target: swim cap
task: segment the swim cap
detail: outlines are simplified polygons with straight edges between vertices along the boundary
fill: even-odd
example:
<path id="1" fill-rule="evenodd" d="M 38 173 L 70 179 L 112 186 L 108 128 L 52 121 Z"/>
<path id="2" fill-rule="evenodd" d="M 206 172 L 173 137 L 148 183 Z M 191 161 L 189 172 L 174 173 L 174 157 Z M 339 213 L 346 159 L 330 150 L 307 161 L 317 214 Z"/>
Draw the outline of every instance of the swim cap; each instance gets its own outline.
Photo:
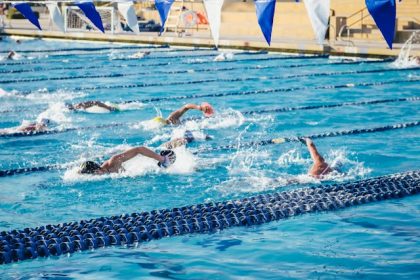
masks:
<path id="1" fill-rule="evenodd" d="M 39 123 L 46 126 L 46 125 L 50 124 L 50 120 L 45 118 L 44 118 L 40 120 Z"/>
<path id="2" fill-rule="evenodd" d="M 214 114 L 214 110 L 212 106 L 208 103 L 207 102 L 203 102 L 200 107 L 205 108 L 203 112 L 204 116 L 206 117 L 210 117 Z"/>
<path id="3" fill-rule="evenodd" d="M 167 122 L 164 118 L 159 116 L 160 117 L 157 117 L 153 118 L 153 121 L 159 123 L 166 125 L 167 123 Z"/>
<path id="4" fill-rule="evenodd" d="M 187 142 L 187 143 L 191 143 L 194 139 L 194 135 L 193 134 L 190 130 L 186 130 L 184 134 L 184 137 Z"/>
<path id="5" fill-rule="evenodd" d="M 163 162 L 158 162 L 158 166 L 163 168 L 167 168 L 168 167 L 176 161 L 176 154 L 171 150 L 162 150 L 159 154 L 165 158 L 165 161 Z"/>
<path id="6" fill-rule="evenodd" d="M 100 169 L 100 165 L 95 162 L 91 161 L 87 161 L 81 164 L 79 173 L 84 174 L 92 174 L 96 171 Z"/>

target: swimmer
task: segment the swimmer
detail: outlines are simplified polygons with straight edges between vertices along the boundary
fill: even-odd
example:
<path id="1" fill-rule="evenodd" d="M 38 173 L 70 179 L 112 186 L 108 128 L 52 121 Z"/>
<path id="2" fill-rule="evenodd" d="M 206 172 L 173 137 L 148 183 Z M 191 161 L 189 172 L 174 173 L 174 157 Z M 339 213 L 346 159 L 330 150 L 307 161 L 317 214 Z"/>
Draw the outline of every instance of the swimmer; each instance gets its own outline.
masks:
<path id="1" fill-rule="evenodd" d="M 139 51 L 141 52 L 138 52 L 130 56 L 130 58 L 143 58 L 151 54 L 151 52 L 149 51 L 143 52 Z"/>
<path id="2" fill-rule="evenodd" d="M 164 125 L 177 125 L 181 124 L 180 118 L 188 111 L 191 110 L 197 110 L 202 111 L 205 117 L 209 117 L 213 115 L 214 114 L 214 110 L 210 104 L 205 102 L 204 101 L 201 105 L 191 104 L 187 104 L 175 111 L 170 114 L 167 119 L 165 119 L 161 117 L 157 117 L 153 119 L 155 121 L 160 123 Z"/>
<path id="3" fill-rule="evenodd" d="M 329 166 L 324 159 L 319 153 L 315 145 L 311 139 L 307 138 L 303 139 L 304 138 L 299 138 L 299 141 L 306 145 L 310 153 L 312 159 L 314 163 L 308 172 L 309 175 L 314 177 L 317 178 L 322 178 L 322 176 L 326 175 L 335 170 Z"/>
<path id="4" fill-rule="evenodd" d="M 116 106 L 108 105 L 102 102 L 98 101 L 85 101 L 87 102 L 82 102 L 75 104 L 66 104 L 66 107 L 70 110 L 85 110 L 96 106 L 97 107 L 103 108 L 111 112 L 118 111 L 118 109 Z"/>
<path id="5" fill-rule="evenodd" d="M 81 164 L 78 174 L 88 174 L 101 175 L 105 174 L 116 173 L 124 171 L 123 163 L 139 155 L 140 155 L 154 159 L 158 162 L 158 167 L 166 168 L 173 164 L 176 160 L 176 156 L 174 152 L 170 150 L 163 150 L 158 154 L 145 147 L 136 147 L 128 150 L 120 154 L 112 156 L 110 159 L 102 163 L 101 165 L 95 162 L 91 161 L 87 161 Z"/>
<path id="6" fill-rule="evenodd" d="M 213 61 L 217 62 L 219 61 L 232 60 L 234 56 L 232 53 L 221 53 L 215 57 Z"/>
<path id="7" fill-rule="evenodd" d="M 192 131 L 188 130 L 186 130 L 183 137 L 172 140 L 163 144 L 162 146 L 167 149 L 175 149 L 175 148 L 189 144 L 196 140 L 197 138 Z M 200 137 L 200 138 L 205 140 L 209 140 L 213 139 L 211 136 L 207 135 L 202 135 L 205 137 Z"/>
<path id="8" fill-rule="evenodd" d="M 12 60 L 16 58 L 17 58 L 17 53 L 13 51 L 10 51 L 6 57 L 7 60 Z"/>
<path id="9" fill-rule="evenodd" d="M 0 130 L 0 134 L 7 134 L 20 132 L 25 133 L 39 132 L 43 132 L 47 130 L 50 123 L 50 119 L 40 119 L 42 120 L 33 123 L 25 124 L 20 125 L 22 126 L 17 127 L 14 129 L 9 128 L 7 129 Z"/>

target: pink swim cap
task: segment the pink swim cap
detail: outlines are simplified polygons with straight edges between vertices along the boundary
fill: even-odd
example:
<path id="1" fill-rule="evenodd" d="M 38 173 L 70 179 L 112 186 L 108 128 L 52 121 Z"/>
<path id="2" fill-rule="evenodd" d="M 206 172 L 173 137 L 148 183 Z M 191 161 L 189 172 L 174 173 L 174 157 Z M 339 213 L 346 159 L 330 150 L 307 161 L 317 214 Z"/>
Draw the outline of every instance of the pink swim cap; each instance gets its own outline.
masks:
<path id="1" fill-rule="evenodd" d="M 214 110 L 212 106 L 208 103 L 207 102 L 203 102 L 201 105 L 202 108 L 205 108 L 203 112 L 204 116 L 206 117 L 210 117 L 214 114 Z"/>

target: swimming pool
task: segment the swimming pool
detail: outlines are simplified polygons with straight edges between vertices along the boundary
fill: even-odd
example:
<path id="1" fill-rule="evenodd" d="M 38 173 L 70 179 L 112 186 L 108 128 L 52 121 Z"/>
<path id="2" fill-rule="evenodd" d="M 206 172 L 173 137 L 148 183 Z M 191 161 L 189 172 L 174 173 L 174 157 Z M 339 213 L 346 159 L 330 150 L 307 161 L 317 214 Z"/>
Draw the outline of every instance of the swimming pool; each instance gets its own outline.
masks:
<path id="1" fill-rule="evenodd" d="M 212 151 L 206 148 L 228 145 L 239 146 L 246 143 L 279 137 L 290 137 L 419 121 L 418 100 L 404 99 L 418 97 L 419 82 L 407 81 L 419 77 L 419 69 L 397 70 L 389 62 L 347 63 L 328 58 L 297 57 L 285 59 L 279 54 L 234 54 L 232 61 L 212 62 L 219 53 L 208 49 L 200 50 L 153 48 L 150 56 L 143 59 L 130 59 L 133 54 L 147 49 L 121 49 L 122 46 L 30 40 L 18 45 L 11 41 L 1 43 L 4 49 L 34 50 L 102 47 L 97 51 L 45 52 L 20 53 L 33 58 L 0 62 L 1 112 L 0 129 L 19 125 L 21 121 L 47 117 L 54 122 L 54 129 L 63 130 L 75 127 L 92 127 L 88 129 L 36 136 L 0 138 L 1 154 L 0 170 L 60 164 L 64 169 L 0 178 L 0 231 L 142 211 L 237 198 L 320 183 L 304 174 L 311 163 L 308 153 L 301 144 L 293 142 L 276 145 Z M 331 212 L 305 215 L 260 226 L 234 228 L 211 234 L 166 238 L 132 247 L 113 247 L 1 266 L 5 278 L 99 278 L 158 277 L 179 279 L 226 278 L 304 278 L 363 277 L 376 278 L 393 276 L 410 279 L 418 277 L 419 247 L 419 197 L 414 196 Z M 339 162 L 346 174 L 331 177 L 329 182 L 340 182 L 418 169 L 419 127 L 403 129 L 364 134 L 322 138 L 314 141 L 329 162 Z M 212 135 L 212 141 L 197 141 L 185 149 L 177 150 L 178 159 L 174 167 L 162 172 L 151 160 L 134 160 L 123 174 L 92 178 L 76 175 L 75 168 L 82 160 L 111 155 L 136 144 L 156 147 L 172 137 L 182 135 L 185 128 Z M 191 120 L 178 128 L 157 128 L 148 121 L 161 112 L 165 116 L 185 103 L 210 102 L 218 112 L 215 118 Z M 67 112 L 63 102 L 73 103 L 84 100 L 100 100 L 115 103 L 134 101 L 120 106 L 122 111 L 108 114 Z M 388 100 L 399 99 L 392 102 L 355 105 L 351 102 Z M 121 125 L 98 130 L 93 127 L 113 122 Z M 279 112 L 253 113 L 248 111 L 287 108 Z M 297 178 L 299 185 L 286 186 L 286 179 Z M 304 109 L 300 107 L 318 105 L 325 108 Z M 193 112 L 186 117 L 199 117 L 199 113 Z M 164 98 L 159 101 L 149 102 L 151 98 Z M 325 107 L 332 104 L 342 104 L 338 107 Z"/>

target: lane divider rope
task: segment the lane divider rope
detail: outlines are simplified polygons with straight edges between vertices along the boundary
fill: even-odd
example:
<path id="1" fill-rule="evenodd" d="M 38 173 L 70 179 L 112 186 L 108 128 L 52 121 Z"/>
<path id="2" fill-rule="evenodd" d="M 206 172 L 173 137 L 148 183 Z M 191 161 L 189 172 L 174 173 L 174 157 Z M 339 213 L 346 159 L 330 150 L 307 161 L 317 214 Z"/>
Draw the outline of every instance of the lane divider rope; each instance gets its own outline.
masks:
<path id="1" fill-rule="evenodd" d="M 375 82 L 369 82 L 353 83 L 333 85 L 327 85 L 311 87 L 304 86 L 304 87 L 279 88 L 275 89 L 267 89 L 247 91 L 231 92 L 218 93 L 202 94 L 194 94 L 181 96 L 161 97 L 133 100 L 122 102 L 125 103 L 135 103 L 133 102 L 148 103 L 162 101 L 168 101 L 179 100 L 192 99 L 207 98 L 214 97 L 214 98 L 230 96 L 245 96 L 250 95 L 269 94 L 284 93 L 289 92 L 311 90 L 334 89 L 347 88 L 362 87 L 379 86 L 392 84 L 399 83 L 415 83 L 420 81 L 420 78 L 411 78 L 413 79 L 395 80 L 391 80 Z"/>
<path id="2" fill-rule="evenodd" d="M 220 146 L 203 148 L 198 150 L 193 153 L 197 154 L 205 152 L 221 151 L 228 150 L 235 150 L 252 147 L 266 146 L 267 145 L 282 144 L 288 142 L 295 142 L 299 141 L 299 138 L 305 138 L 316 139 L 333 137 L 353 135 L 373 133 L 407 128 L 416 127 L 420 125 L 420 121 L 412 121 L 414 122 L 401 123 L 392 125 L 388 125 L 379 127 L 367 128 L 329 132 L 322 133 L 299 137 L 277 138 L 269 139 L 258 141 L 253 141 L 245 143 L 235 144 Z"/>
<path id="3" fill-rule="evenodd" d="M 42 257 L 57 256 L 83 251 L 112 246 L 130 245 L 173 236 L 210 233 L 238 226 L 254 226 L 274 221 L 282 220 L 307 213 L 313 213 L 338 210 L 354 206 L 414 195 L 420 193 L 420 171 L 413 171 L 360 180 L 352 182 L 329 185 L 322 185 L 266 194 L 262 194 L 248 198 L 208 203 L 134 213 L 59 224 L 42 226 L 0 232 L 0 264 L 4 264 Z"/>
<path id="4" fill-rule="evenodd" d="M 300 138 L 308 137 L 314 139 L 342 136 L 362 134 L 378 132 L 382 132 L 391 130 L 402 129 L 419 126 L 420 122 L 416 120 L 415 122 L 403 123 L 379 127 L 339 131 L 316 134 L 308 136 L 301 136 Z M 288 142 L 295 142 L 299 141 L 299 137 L 291 137 L 287 138 L 277 138 L 265 140 L 260 141 L 256 142 L 255 141 L 246 143 L 232 145 L 228 145 L 204 148 L 193 151 L 193 154 L 197 154 L 207 152 L 239 149 L 249 147 L 254 147 L 285 143 Z M 48 166 L 32 167 L 22 168 L 6 170 L 0 170 L 0 177 L 6 177 L 15 175 L 20 174 L 25 174 L 35 172 L 39 172 L 51 170 L 55 170 L 64 169 L 65 167 L 61 165 L 46 165 Z M 92 129 L 92 127 L 85 127 L 85 129 Z M 112 124 L 107 126 L 112 128 Z"/>
<path id="5" fill-rule="evenodd" d="M 91 55 L 90 59 L 92 59 L 97 63 L 111 61 L 135 61 L 140 62 L 153 60 L 160 59 L 168 59 L 195 58 L 200 58 L 215 57 L 217 53 L 206 54 L 202 54 L 174 55 L 168 55 L 166 54 L 175 52 L 171 50 L 166 51 L 161 51 L 157 52 L 155 51 L 152 55 L 141 58 L 128 57 L 124 58 L 109 58 L 109 54 L 103 54 L 100 56 L 97 54 L 92 54 L 90 53 L 85 55 L 65 54 L 59 54 L 47 57 L 48 58 L 33 59 L 29 61 L 14 62 L 4 63 L 0 63 L 0 66 L 5 65 L 11 66 L 20 65 L 30 65 L 34 64 L 38 65 L 47 63 L 51 64 L 56 63 L 62 63 L 64 57 L 70 57 L 74 58 L 66 63 L 84 62 L 87 58 L 88 59 L 87 55 Z M 239 52 L 234 56 L 253 55 L 257 55 L 268 54 L 264 51 L 259 52 Z M 156 55 L 156 53 L 164 53 L 167 55 Z M 197 62 L 200 63 L 200 61 Z"/>
<path id="6" fill-rule="evenodd" d="M 158 70 L 151 72 L 150 71 L 144 72 L 140 72 L 137 74 L 145 75 L 168 74 L 184 74 L 192 72 L 190 71 L 200 72 L 227 71 L 241 69 L 245 70 L 250 69 L 261 69 L 284 68 L 296 68 L 316 66 L 334 65 L 345 65 L 372 64 L 389 63 L 395 60 L 391 59 L 383 59 L 385 60 L 363 61 L 352 61 L 319 63 L 305 64 L 279 65 L 274 65 L 264 66 L 260 65 L 254 66 L 239 66 L 235 67 L 215 68 L 194 69 L 188 70 L 174 70 L 164 71 Z M 140 66 L 136 64 L 124 64 L 122 65 L 103 65 L 99 66 L 95 65 L 91 66 L 80 66 L 58 67 L 39 67 L 31 69 L 14 69 L 0 70 L 0 74 L 9 74 L 20 73 L 35 72 L 44 71 L 67 70 L 87 70 L 94 69 L 113 68 L 136 67 Z M 169 65 L 169 63 L 165 63 L 165 65 Z M 150 64 L 147 66 L 151 66 Z"/>
<path id="7" fill-rule="evenodd" d="M 142 87 L 169 86 L 174 85 L 199 84 L 217 82 L 230 82 L 264 80 L 292 79 L 296 78 L 330 76 L 348 75 L 357 74 L 367 74 L 387 72 L 396 72 L 415 71 L 420 70 L 420 67 L 412 67 L 408 68 L 396 68 L 382 69 L 360 70 L 340 71 L 299 74 L 272 76 L 261 78 L 262 77 L 228 78 L 220 78 L 175 82 L 144 83 L 133 84 L 129 85 L 114 85 L 113 89 L 127 86 L 132 87 Z M 142 76 L 138 73 L 116 73 L 112 74 L 88 75 L 57 77 L 31 78 L 29 79 L 0 80 L 0 84 L 21 83 L 45 81 L 68 80 L 83 79 L 106 78 L 116 78 L 134 76 Z M 99 87 L 78 87 L 70 90 L 95 90 Z"/>
<path id="8" fill-rule="evenodd" d="M 153 49 L 158 48 L 156 49 L 165 48 L 169 48 L 169 45 L 157 46 L 152 45 L 148 46 L 124 46 L 102 47 L 86 48 L 82 47 L 71 48 L 57 49 L 35 50 L 17 50 L 17 52 L 22 53 L 51 53 L 57 52 L 78 51 L 93 51 L 114 50 L 135 49 Z M 0 51 L 0 53 L 4 53 L 6 54 L 10 51 Z"/>

